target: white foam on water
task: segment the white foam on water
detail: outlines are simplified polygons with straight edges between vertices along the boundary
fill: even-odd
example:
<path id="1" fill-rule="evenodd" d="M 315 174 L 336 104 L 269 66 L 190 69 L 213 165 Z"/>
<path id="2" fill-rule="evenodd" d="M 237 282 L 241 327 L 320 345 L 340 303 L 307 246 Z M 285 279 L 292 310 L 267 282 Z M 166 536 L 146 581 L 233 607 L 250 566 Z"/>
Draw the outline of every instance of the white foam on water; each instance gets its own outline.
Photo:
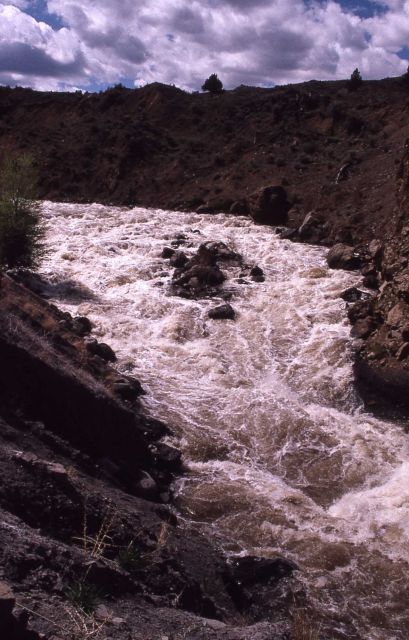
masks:
<path id="1" fill-rule="evenodd" d="M 72 313 L 88 315 L 95 325 L 94 336 L 109 343 L 119 356 L 118 368 L 139 377 L 148 393 L 143 402 L 147 412 L 171 425 L 189 470 L 175 485 L 180 512 L 202 521 L 230 553 L 282 554 L 294 559 L 302 569 L 299 578 L 324 629 L 332 629 L 332 638 L 404 639 L 409 620 L 404 584 L 409 575 L 409 453 L 407 436 L 399 426 L 365 414 L 354 391 L 352 368 L 354 346 L 350 338 L 344 303 L 339 296 L 342 290 L 359 282 L 357 274 L 327 269 L 324 249 L 279 240 L 273 229 L 254 225 L 250 220 L 221 214 L 209 216 L 153 210 L 84 205 L 43 203 L 47 223 L 50 252 L 42 272 L 54 283 L 77 282 L 86 293 L 77 300 L 62 283 L 56 303 Z M 211 321 L 206 312 L 222 299 L 188 300 L 172 296 L 170 285 L 172 271 L 159 254 L 181 232 L 187 236 L 187 245 L 180 247 L 190 256 L 205 240 L 221 240 L 240 253 L 249 265 L 261 265 L 266 275 L 265 283 L 238 284 L 239 267 L 221 265 L 229 277 L 225 285 L 233 294 L 231 303 L 237 313 L 236 321 Z"/>

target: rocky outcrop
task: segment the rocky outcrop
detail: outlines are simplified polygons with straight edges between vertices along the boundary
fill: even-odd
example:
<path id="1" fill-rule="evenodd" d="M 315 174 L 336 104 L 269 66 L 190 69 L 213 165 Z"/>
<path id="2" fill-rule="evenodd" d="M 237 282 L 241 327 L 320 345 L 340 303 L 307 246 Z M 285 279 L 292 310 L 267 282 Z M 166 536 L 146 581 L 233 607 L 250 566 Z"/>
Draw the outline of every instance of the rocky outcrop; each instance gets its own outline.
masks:
<path id="1" fill-rule="evenodd" d="M 408 268 L 409 242 L 409 229 L 404 222 L 407 218 L 408 190 L 409 153 L 406 149 L 398 173 L 396 206 L 391 215 L 389 232 L 382 240 L 375 238 L 365 245 L 358 248 L 364 285 L 375 290 L 376 294 L 369 300 L 362 299 L 349 308 L 348 315 L 353 325 L 351 334 L 362 341 L 357 353 L 355 368 L 357 381 L 364 396 L 373 405 L 384 405 L 384 409 L 392 401 L 393 407 L 397 407 L 406 412 L 409 407 L 409 272 Z"/>
<path id="2" fill-rule="evenodd" d="M 117 466 L 118 475 L 136 488 L 141 470 L 150 471 L 154 465 L 149 445 L 149 432 L 153 441 L 167 432 L 167 428 L 159 423 L 151 425 L 139 414 L 139 397 L 143 391 L 138 381 L 120 375 L 105 365 L 112 351 L 109 346 L 80 336 L 72 331 L 65 315 L 5 276 L 2 282 L 0 302 L 0 356 L 2 363 L 0 370 L 0 398 L 3 406 L 13 408 L 19 393 L 18 407 L 28 419 L 41 421 L 50 430 L 65 438 L 88 454 L 100 459 L 108 458 Z M 158 477 L 159 486 L 162 480 Z"/>
<path id="3" fill-rule="evenodd" d="M 365 340 L 357 355 L 356 369 L 357 379 L 364 391 L 375 391 L 379 395 L 390 399 L 402 406 L 409 406 L 409 305 L 405 298 L 407 289 L 405 273 L 401 273 L 393 282 L 386 282 L 382 285 L 379 293 L 371 302 L 369 313 L 361 318 L 355 323 L 352 331 L 355 336 Z M 362 302 L 356 304 L 366 305 Z M 357 332 L 357 327 L 362 329 Z"/>

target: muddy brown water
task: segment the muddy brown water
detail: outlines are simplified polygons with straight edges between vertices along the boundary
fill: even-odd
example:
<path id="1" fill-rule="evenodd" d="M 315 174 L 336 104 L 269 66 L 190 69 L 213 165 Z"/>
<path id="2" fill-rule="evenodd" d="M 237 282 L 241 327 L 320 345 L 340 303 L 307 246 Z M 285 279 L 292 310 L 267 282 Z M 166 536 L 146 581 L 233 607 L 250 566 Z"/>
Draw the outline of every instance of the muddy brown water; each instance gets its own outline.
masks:
<path id="1" fill-rule="evenodd" d="M 72 313 L 88 315 L 95 324 L 94 336 L 110 344 L 118 354 L 118 368 L 139 377 L 148 393 L 144 400 L 146 411 L 173 426 L 175 443 L 181 449 L 189 471 L 174 487 L 181 516 L 202 522 L 206 532 L 220 543 L 228 554 L 284 555 L 298 563 L 297 581 L 307 594 L 309 610 L 324 637 L 373 640 L 395 640 L 409 638 L 409 598 L 406 591 L 409 575 L 409 438 L 400 424 L 382 421 L 366 413 L 353 387 L 352 365 L 354 348 L 340 292 L 359 282 L 358 274 L 329 270 L 325 261 L 325 250 L 280 240 L 272 229 L 253 225 L 249 219 L 224 215 L 208 216 L 155 210 L 117 208 L 98 205 L 70 205 L 45 202 L 43 206 L 48 228 L 47 241 L 51 251 L 41 271 L 54 282 L 73 279 L 94 293 L 94 298 L 77 301 L 59 296 L 58 304 Z M 235 321 L 209 321 L 207 311 L 222 300 L 187 300 L 170 295 L 171 270 L 159 254 L 181 232 L 188 238 L 183 248 L 189 256 L 205 240 L 221 240 L 243 255 L 249 266 L 260 265 L 266 274 L 265 283 L 239 284 L 240 267 L 227 266 L 228 280 L 224 286 L 232 293 L 231 303 L 238 315 Z"/>

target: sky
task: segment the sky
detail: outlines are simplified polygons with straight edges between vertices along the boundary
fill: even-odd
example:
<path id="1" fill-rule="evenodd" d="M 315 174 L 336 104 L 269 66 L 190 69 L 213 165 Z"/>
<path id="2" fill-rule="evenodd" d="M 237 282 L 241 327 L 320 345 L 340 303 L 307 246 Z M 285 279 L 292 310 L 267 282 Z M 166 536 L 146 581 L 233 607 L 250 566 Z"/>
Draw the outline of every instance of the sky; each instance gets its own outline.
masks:
<path id="1" fill-rule="evenodd" d="M 346 79 L 357 66 L 365 80 L 401 75 L 409 66 L 409 0 L 45 0 L 18 0 L 6 2 L 0 0 L 0 85 L 20 85 L 42 90 L 100 90 L 118 83 L 133 87 L 156 81 L 174 85 L 190 91 L 198 90 L 210 73 L 217 73 L 226 88 L 233 88 L 241 84 L 263 86 L 317 80 Z"/>

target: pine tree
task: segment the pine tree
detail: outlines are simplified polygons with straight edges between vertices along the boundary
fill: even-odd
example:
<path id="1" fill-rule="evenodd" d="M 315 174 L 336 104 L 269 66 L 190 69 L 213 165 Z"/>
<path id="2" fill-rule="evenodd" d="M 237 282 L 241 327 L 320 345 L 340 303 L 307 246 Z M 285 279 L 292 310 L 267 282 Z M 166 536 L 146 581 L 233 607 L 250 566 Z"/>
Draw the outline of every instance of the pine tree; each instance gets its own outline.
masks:
<path id="1" fill-rule="evenodd" d="M 349 82 L 349 87 L 354 90 L 361 86 L 363 82 L 361 74 L 358 68 L 356 68 L 351 75 Z"/>
<path id="2" fill-rule="evenodd" d="M 218 93 L 222 92 L 223 88 L 223 84 L 222 83 L 218 77 L 216 73 L 212 74 L 207 78 L 202 86 L 202 90 L 204 91 L 208 91 L 212 93 Z"/>

